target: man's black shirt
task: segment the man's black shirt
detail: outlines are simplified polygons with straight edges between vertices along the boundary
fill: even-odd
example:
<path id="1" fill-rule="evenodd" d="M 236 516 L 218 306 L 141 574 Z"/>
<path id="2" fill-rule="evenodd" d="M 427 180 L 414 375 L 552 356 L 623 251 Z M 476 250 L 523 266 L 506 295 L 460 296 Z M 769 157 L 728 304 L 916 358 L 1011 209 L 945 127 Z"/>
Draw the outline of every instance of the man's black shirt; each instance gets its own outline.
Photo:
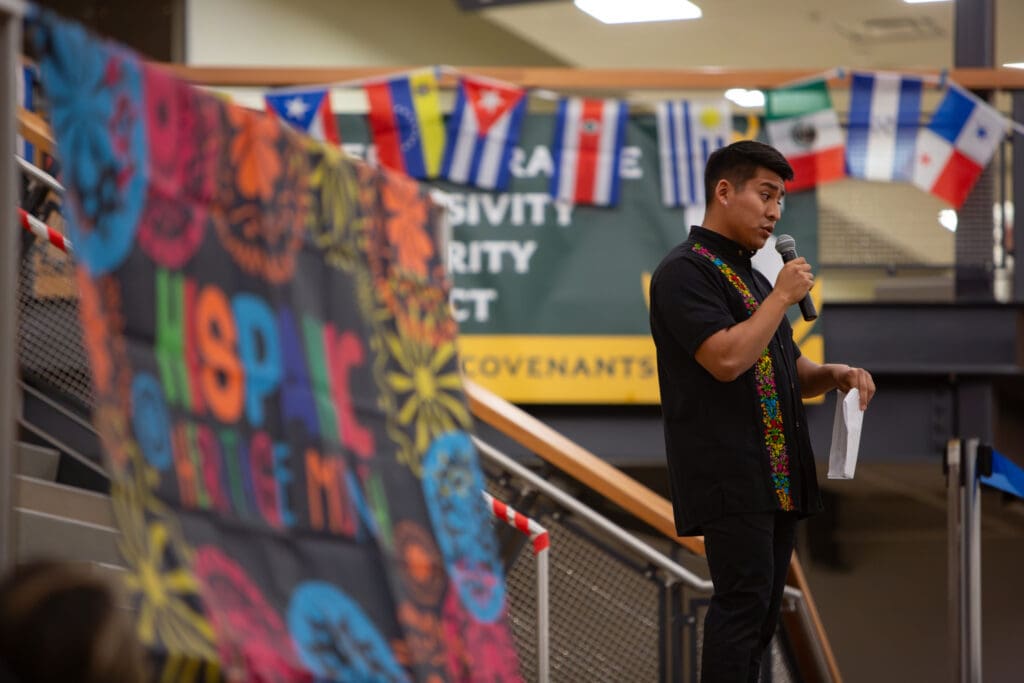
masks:
<path id="1" fill-rule="evenodd" d="M 719 382 L 695 360 L 695 352 L 710 335 L 750 318 L 740 291 L 707 256 L 693 251 L 696 243 L 722 260 L 740 277 L 759 304 L 772 291 L 769 281 L 751 266 L 751 251 L 713 231 L 694 226 L 688 239 L 668 253 L 656 270 L 650 284 L 650 324 L 656 346 L 667 457 L 677 533 L 685 535 L 701 534 L 701 524 L 725 515 L 783 509 L 773 484 L 769 449 L 766 444 L 762 407 L 753 366 L 732 382 Z M 804 516 L 822 509 L 796 367 L 800 352 L 792 339 L 792 328 L 784 318 L 769 345 L 789 467 L 789 494 L 795 511 Z"/>

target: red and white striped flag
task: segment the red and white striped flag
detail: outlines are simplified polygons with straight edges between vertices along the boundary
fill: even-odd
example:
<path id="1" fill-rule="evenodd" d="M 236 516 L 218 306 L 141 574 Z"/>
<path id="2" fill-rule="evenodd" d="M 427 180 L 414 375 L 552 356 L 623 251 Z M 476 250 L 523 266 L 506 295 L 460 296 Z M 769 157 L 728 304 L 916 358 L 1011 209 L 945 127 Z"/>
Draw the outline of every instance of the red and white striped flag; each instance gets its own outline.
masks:
<path id="1" fill-rule="evenodd" d="M 551 194 L 555 199 L 576 204 L 611 206 L 617 204 L 619 191 L 619 162 L 625 135 L 625 127 L 628 111 L 626 103 L 615 100 L 568 98 L 560 100 L 556 121 L 555 139 L 552 148 L 554 167 L 551 185 Z"/>

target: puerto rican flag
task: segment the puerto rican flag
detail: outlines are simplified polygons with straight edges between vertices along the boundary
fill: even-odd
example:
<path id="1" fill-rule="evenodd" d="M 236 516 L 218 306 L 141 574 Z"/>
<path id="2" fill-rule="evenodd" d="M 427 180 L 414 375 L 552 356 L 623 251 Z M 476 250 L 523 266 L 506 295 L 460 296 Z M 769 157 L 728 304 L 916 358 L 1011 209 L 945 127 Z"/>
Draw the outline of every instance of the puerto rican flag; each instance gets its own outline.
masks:
<path id="1" fill-rule="evenodd" d="M 919 131 L 913 177 L 914 184 L 944 200 L 956 208 L 961 207 L 984 168 L 988 164 L 1006 133 L 1008 126 L 1005 118 L 995 109 L 956 87 L 951 87 L 937 108 L 928 127 Z"/>
<path id="2" fill-rule="evenodd" d="M 704 173 L 707 160 L 711 153 L 727 144 L 732 133 L 731 116 L 728 101 L 723 99 L 711 101 L 697 101 L 683 100 L 662 102 L 657 105 L 657 123 L 663 203 L 669 207 L 692 206 L 703 206 L 705 202 Z"/>
<path id="3" fill-rule="evenodd" d="M 506 190 L 510 180 L 509 162 L 519 137 L 527 102 L 525 90 L 519 88 L 466 77 L 459 81 L 454 108 L 448 122 L 446 147 L 442 176 L 451 181 L 492 190 Z"/>
<path id="4" fill-rule="evenodd" d="M 310 90 L 301 92 L 295 91 L 279 94 L 267 93 L 265 97 L 267 111 L 280 117 L 296 128 L 317 140 L 340 144 L 340 138 L 334 117 L 330 107 L 330 99 L 328 90 Z"/>
<path id="5" fill-rule="evenodd" d="M 852 75 L 846 151 L 847 170 L 851 177 L 884 181 L 910 181 L 913 176 L 916 144 L 919 128 L 922 86 L 922 79 L 890 73 L 856 73 Z"/>
<path id="6" fill-rule="evenodd" d="M 615 100 L 564 98 L 559 103 L 556 120 L 555 137 L 552 149 L 554 169 L 551 185 L 551 194 L 557 200 L 577 204 L 612 206 L 618 203 L 619 185 L 619 165 L 628 111 L 626 103 Z"/>

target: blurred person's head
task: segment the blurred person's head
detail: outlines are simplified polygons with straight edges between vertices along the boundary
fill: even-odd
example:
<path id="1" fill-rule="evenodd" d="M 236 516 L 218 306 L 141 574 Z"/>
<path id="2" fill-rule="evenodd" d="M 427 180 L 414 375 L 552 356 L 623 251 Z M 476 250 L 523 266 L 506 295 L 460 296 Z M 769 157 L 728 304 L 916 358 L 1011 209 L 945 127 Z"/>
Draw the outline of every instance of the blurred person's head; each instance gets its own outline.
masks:
<path id="1" fill-rule="evenodd" d="M 15 567 L 0 583 L 0 683 L 141 683 L 144 679 L 142 649 L 133 631 L 127 612 L 119 608 L 109 585 L 82 566 L 49 561 L 36 561 Z"/>
<path id="2" fill-rule="evenodd" d="M 775 223 L 781 218 L 782 200 L 785 194 L 784 182 L 793 179 L 793 169 L 781 153 L 770 145 L 750 140 L 744 140 L 720 149 L 711 154 L 705 167 L 706 212 L 704 226 L 726 236 L 748 249 L 755 251 L 762 248 L 774 229 Z"/>

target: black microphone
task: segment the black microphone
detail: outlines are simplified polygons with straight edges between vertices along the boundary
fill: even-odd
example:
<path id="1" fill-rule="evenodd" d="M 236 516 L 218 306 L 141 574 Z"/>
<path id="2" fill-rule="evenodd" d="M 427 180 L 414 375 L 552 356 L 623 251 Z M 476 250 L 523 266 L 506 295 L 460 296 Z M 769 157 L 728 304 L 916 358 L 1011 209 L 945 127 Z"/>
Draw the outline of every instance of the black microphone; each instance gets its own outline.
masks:
<path id="1" fill-rule="evenodd" d="M 791 235 L 783 234 L 777 237 L 775 248 L 781 256 L 784 263 L 788 263 L 798 257 L 795 247 L 795 240 Z M 809 293 L 798 303 L 804 320 L 809 321 L 815 320 L 818 316 L 815 306 Z"/>

